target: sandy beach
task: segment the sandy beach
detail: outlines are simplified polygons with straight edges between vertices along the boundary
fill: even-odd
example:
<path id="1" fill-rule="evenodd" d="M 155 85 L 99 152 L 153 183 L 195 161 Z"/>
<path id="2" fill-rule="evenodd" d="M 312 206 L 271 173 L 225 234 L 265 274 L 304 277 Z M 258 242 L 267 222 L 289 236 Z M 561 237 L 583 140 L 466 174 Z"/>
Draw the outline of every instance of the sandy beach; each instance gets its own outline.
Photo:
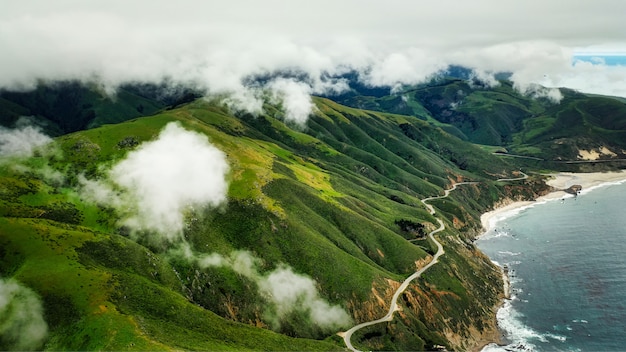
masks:
<path id="1" fill-rule="evenodd" d="M 606 183 L 612 183 L 626 180 L 626 169 L 618 172 L 577 173 L 564 172 L 555 174 L 551 174 L 547 184 L 557 189 L 566 189 L 574 185 L 582 185 L 582 192 Z M 515 202 L 486 213 L 481 216 L 481 222 L 483 229 L 483 233 L 489 231 L 497 219 L 507 213 L 519 210 L 524 207 L 544 201 L 566 197 L 571 197 L 572 195 L 562 191 L 554 191 L 533 201 L 529 201 Z"/>

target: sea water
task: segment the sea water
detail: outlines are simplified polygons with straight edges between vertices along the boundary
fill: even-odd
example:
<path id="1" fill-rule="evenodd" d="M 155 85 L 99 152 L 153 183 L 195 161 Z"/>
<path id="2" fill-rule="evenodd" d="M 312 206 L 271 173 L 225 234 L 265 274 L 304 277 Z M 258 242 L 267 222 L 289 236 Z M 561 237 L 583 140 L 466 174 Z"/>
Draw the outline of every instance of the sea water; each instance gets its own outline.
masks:
<path id="1" fill-rule="evenodd" d="M 488 345 L 483 351 L 626 351 L 626 183 L 604 185 L 583 191 L 576 197 L 569 195 L 563 198 L 535 204 L 503 215 L 493 223 L 491 229 L 477 240 L 478 247 L 500 266 L 507 267 L 511 285 L 511 294 L 497 314 L 497 319 L 507 346 Z"/>

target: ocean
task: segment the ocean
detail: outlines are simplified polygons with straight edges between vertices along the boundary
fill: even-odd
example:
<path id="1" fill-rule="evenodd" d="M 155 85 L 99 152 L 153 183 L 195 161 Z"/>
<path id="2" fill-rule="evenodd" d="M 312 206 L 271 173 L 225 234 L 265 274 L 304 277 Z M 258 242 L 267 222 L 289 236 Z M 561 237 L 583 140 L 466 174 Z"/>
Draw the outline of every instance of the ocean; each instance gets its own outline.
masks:
<path id="1" fill-rule="evenodd" d="M 498 323 L 504 335 L 506 346 L 489 345 L 482 351 L 626 351 L 626 183 L 612 183 L 584 190 L 576 197 L 569 195 L 561 199 L 540 202 L 497 216 L 491 229 L 476 241 L 477 246 L 495 262 L 508 268 L 511 286 L 511 296 L 497 313 Z"/>

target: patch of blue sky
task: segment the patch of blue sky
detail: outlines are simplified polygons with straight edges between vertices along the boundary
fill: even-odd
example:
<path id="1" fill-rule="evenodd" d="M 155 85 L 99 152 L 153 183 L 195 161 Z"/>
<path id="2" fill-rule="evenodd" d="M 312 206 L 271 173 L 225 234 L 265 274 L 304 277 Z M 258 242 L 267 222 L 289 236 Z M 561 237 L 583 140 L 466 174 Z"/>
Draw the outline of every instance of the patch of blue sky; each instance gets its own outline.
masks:
<path id="1" fill-rule="evenodd" d="M 572 56 L 572 64 L 575 64 L 577 62 L 587 62 L 591 63 L 595 65 L 618 66 L 626 66 L 626 52 L 621 52 L 617 53 L 577 53 Z"/>

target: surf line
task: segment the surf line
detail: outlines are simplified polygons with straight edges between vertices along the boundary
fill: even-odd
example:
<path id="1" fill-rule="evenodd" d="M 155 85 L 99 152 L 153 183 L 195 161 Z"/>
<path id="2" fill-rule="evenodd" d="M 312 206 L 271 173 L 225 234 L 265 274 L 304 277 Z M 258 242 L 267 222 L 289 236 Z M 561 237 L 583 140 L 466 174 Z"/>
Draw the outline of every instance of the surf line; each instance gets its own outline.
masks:
<path id="1" fill-rule="evenodd" d="M 351 340 L 353 333 L 365 327 L 385 322 L 392 321 L 394 313 L 401 309 L 397 302 L 400 296 L 406 289 L 412 281 L 420 277 L 425 271 L 438 262 L 438 258 L 445 253 L 442 244 L 435 239 L 434 234 L 444 230 L 445 226 L 442 220 L 436 217 L 436 219 L 440 226 L 436 229 L 430 232 L 427 236 L 437 245 L 437 251 L 430 262 L 407 278 L 403 282 L 394 294 L 387 314 L 381 318 L 367 322 L 361 323 L 342 333 L 337 334 L 342 337 L 347 348 L 354 352 L 361 352 L 352 345 Z M 429 197 L 421 200 L 421 201 L 429 211 L 431 215 L 435 215 L 435 210 L 433 206 L 427 203 L 428 201 L 445 198 L 460 185 L 469 184 L 475 184 L 479 182 L 462 182 L 453 184 L 453 187 L 444 191 L 444 196 L 439 196 Z"/>

